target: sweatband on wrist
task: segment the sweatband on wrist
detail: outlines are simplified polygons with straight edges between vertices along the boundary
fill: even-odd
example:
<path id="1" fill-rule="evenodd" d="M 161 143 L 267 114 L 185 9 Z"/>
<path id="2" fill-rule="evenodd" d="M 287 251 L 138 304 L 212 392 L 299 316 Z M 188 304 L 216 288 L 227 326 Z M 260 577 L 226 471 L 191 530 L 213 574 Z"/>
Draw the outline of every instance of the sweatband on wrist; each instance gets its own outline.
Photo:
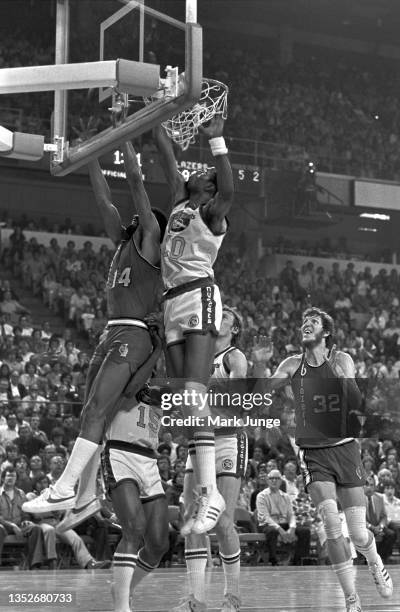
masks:
<path id="1" fill-rule="evenodd" d="M 210 149 L 211 147 L 211 152 L 213 156 L 224 155 L 228 154 L 228 150 L 226 146 L 224 137 L 220 136 L 221 137 L 217 137 L 209 139 Z"/>

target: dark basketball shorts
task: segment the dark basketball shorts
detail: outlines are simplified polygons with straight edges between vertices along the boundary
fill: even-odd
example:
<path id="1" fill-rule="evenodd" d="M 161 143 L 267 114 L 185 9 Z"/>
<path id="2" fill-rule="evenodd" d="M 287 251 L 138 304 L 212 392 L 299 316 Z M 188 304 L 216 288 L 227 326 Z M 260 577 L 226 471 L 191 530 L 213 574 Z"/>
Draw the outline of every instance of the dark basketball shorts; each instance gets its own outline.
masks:
<path id="1" fill-rule="evenodd" d="M 184 335 L 192 333 L 205 334 L 209 332 L 218 335 L 222 319 L 222 303 L 219 288 L 214 284 L 211 283 L 205 286 L 196 288 L 165 300 L 164 307 L 164 313 L 165 335 L 167 345 L 184 342 Z"/>
<path id="2" fill-rule="evenodd" d="M 113 490 L 115 488 L 123 482 L 132 481 L 137 485 L 140 497 L 142 501 L 149 501 L 165 496 L 154 451 L 144 447 L 143 449 L 136 445 L 121 441 L 111 441 L 107 442 L 101 456 L 101 465 L 105 488 L 108 496 L 110 497 Z"/>
<path id="3" fill-rule="evenodd" d="M 299 451 L 299 460 L 306 491 L 311 482 L 322 481 L 332 482 L 339 486 L 348 488 L 364 486 L 366 480 L 366 476 L 364 468 L 361 461 L 361 456 L 359 447 L 356 441 L 352 440 L 343 444 L 331 447 L 319 448 L 301 448 Z"/>
<path id="4" fill-rule="evenodd" d="M 248 454 L 248 442 L 246 432 L 240 432 L 229 435 L 220 435 L 217 428 L 215 431 L 215 459 L 216 473 L 217 477 L 228 476 L 238 478 L 242 478 L 245 474 L 247 466 Z M 190 454 L 187 459 L 185 473 L 193 472 Z"/>
<path id="5" fill-rule="evenodd" d="M 116 325 L 107 327 L 103 333 L 92 357 L 91 362 L 91 367 L 96 365 L 100 366 L 104 361 L 116 364 L 128 363 L 132 375 L 147 359 L 152 351 L 152 344 L 148 329 L 130 325 Z"/>

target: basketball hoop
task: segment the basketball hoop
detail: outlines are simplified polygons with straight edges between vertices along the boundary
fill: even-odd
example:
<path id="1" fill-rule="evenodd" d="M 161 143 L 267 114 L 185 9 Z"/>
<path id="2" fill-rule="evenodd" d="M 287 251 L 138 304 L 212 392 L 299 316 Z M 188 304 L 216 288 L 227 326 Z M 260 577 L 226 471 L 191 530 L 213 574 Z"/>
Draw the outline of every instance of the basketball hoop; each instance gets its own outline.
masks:
<path id="1" fill-rule="evenodd" d="M 203 79 L 201 95 L 197 103 L 190 108 L 183 111 L 164 122 L 162 124 L 170 138 L 182 148 L 182 150 L 187 150 L 190 144 L 195 142 L 195 138 L 198 133 L 198 127 L 211 120 L 216 114 L 220 113 L 225 121 L 227 114 L 227 96 L 229 89 L 224 83 L 213 79 Z"/>

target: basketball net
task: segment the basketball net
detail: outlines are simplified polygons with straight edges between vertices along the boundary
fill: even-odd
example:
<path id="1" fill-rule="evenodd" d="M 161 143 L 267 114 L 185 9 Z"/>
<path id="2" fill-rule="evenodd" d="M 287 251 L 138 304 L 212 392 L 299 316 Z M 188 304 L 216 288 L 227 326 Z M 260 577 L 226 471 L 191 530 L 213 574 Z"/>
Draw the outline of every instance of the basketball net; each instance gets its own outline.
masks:
<path id="1" fill-rule="evenodd" d="M 198 128 L 203 124 L 211 120 L 216 114 L 220 114 L 224 120 L 227 118 L 227 96 L 229 89 L 225 84 L 219 81 L 211 79 L 203 79 L 200 99 L 191 107 L 170 118 L 162 124 L 170 138 L 182 148 L 182 150 L 187 150 L 190 144 L 194 143 L 198 132 Z M 153 100 L 151 99 L 145 99 L 146 104 Z"/>

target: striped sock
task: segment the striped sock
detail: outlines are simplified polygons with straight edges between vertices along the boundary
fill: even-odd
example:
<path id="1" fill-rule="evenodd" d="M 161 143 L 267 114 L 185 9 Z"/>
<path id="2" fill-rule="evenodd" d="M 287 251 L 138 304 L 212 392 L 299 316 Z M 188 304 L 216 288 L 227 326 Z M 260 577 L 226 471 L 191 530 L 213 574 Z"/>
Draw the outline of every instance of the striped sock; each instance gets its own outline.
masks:
<path id="1" fill-rule="evenodd" d="M 134 574 L 137 560 L 137 554 L 132 554 L 116 552 L 115 551 L 113 559 L 114 598 L 115 612 L 129 612 L 130 609 L 129 604 L 130 586 L 132 578 Z"/>
<path id="2" fill-rule="evenodd" d="M 357 545 L 356 550 L 360 552 L 366 559 L 369 565 L 375 563 L 379 562 L 379 556 L 377 552 L 376 543 L 375 538 L 371 531 L 367 530 L 368 532 L 368 540 L 367 544 L 363 546 Z"/>
<path id="3" fill-rule="evenodd" d="M 154 566 L 149 564 L 142 559 L 143 552 L 143 548 L 138 551 L 137 563 L 136 567 L 131 584 L 131 593 L 144 577 L 150 574 L 158 565 Z"/>
<path id="4" fill-rule="evenodd" d="M 207 548 L 199 548 L 197 549 L 185 549 L 185 556 L 190 589 L 190 594 L 193 594 L 198 601 L 205 603 L 206 599 L 205 594 L 205 572 L 207 561 Z"/>
<path id="5" fill-rule="evenodd" d="M 196 432 L 194 435 L 194 439 L 196 454 L 196 461 L 198 477 L 198 483 L 202 488 L 210 486 L 216 488 L 215 450 L 215 437 L 213 432 Z"/>
<path id="6" fill-rule="evenodd" d="M 240 579 L 240 548 L 239 551 L 233 554 L 225 555 L 220 552 L 219 555 L 221 559 L 223 567 L 225 579 L 225 587 L 224 594 L 230 593 L 234 595 L 239 598 L 240 592 L 240 587 L 239 583 Z"/>
<path id="7" fill-rule="evenodd" d="M 332 568 L 337 576 L 343 591 L 346 598 L 350 595 L 356 593 L 355 582 L 355 578 L 353 565 L 352 558 L 342 563 L 336 564 L 332 564 Z"/>

